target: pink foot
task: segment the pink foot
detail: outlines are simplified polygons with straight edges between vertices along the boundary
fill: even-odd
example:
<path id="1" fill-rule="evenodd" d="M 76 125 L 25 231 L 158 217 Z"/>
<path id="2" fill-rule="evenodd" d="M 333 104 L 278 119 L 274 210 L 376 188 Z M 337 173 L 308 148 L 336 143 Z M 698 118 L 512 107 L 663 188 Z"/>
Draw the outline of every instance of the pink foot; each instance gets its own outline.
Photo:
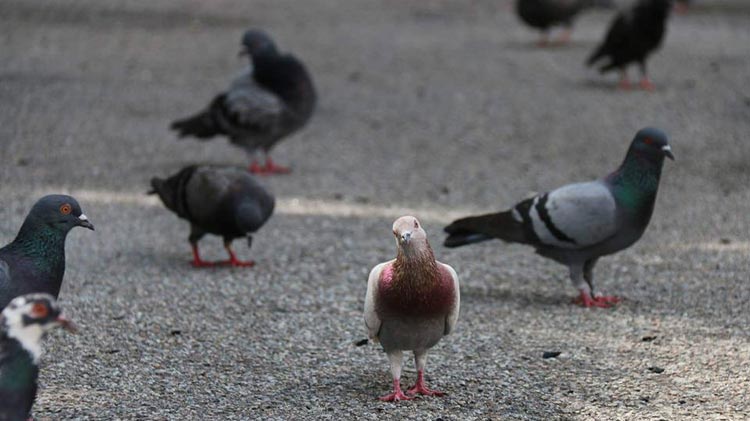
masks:
<path id="1" fill-rule="evenodd" d="M 227 261 L 220 262 L 220 264 L 224 265 L 228 265 L 234 267 L 253 267 L 256 263 L 252 260 L 246 261 L 242 261 L 235 258 L 236 259 L 231 259 Z"/>
<path id="2" fill-rule="evenodd" d="M 443 396 L 446 394 L 440 391 L 432 390 L 426 387 L 424 380 L 422 371 L 418 371 L 418 377 L 416 382 L 414 386 L 408 389 L 407 394 L 411 396 L 418 394 L 429 396 Z"/>
<path id="3" fill-rule="evenodd" d="M 248 171 L 253 174 L 263 174 L 264 172 L 264 168 L 259 165 L 256 161 L 253 161 L 248 168 Z"/>
<path id="4" fill-rule="evenodd" d="M 653 83 L 647 78 L 645 78 L 640 81 L 640 86 L 643 90 L 651 92 L 655 91 L 655 87 Z"/>
<path id="5" fill-rule="evenodd" d="M 287 174 L 291 173 L 291 169 L 287 167 L 282 166 L 275 164 L 271 158 L 267 157 L 265 165 L 262 169 L 262 174 L 270 175 L 271 174 Z"/>
<path id="6" fill-rule="evenodd" d="M 610 308 L 615 304 L 621 301 L 621 299 L 617 297 L 613 296 L 597 296 L 593 297 L 587 292 L 581 291 L 579 296 L 573 300 L 573 303 L 581 306 L 587 308 L 595 307 L 604 308 Z"/>
<path id="7" fill-rule="evenodd" d="M 200 258 L 199 252 L 197 244 L 192 244 L 191 247 L 192 247 L 193 259 L 191 263 L 193 267 L 199 268 L 212 267 L 216 266 L 214 262 L 205 261 Z"/>
<path id="8" fill-rule="evenodd" d="M 629 91 L 631 88 L 631 84 L 629 79 L 625 78 L 621 79 L 618 85 L 618 89 L 624 91 Z"/>
<path id="9" fill-rule="evenodd" d="M 393 384 L 394 391 L 390 394 L 379 397 L 380 400 L 386 402 L 394 402 L 404 400 L 411 400 L 411 397 L 405 395 L 402 391 L 400 387 L 400 383 L 398 379 L 394 379 Z"/>

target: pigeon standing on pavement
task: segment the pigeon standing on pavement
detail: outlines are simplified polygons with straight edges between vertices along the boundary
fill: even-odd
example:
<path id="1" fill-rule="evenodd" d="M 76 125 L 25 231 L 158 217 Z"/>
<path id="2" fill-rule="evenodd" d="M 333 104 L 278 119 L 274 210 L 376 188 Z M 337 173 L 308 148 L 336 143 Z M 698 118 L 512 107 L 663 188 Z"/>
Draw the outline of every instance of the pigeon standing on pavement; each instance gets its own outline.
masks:
<path id="1" fill-rule="evenodd" d="M 441 396 L 445 393 L 428 389 L 423 381 L 427 350 L 433 347 L 442 337 L 451 333 L 454 329 L 458 318 L 460 302 L 459 279 L 452 267 L 436 261 L 425 232 L 417 219 L 411 216 L 403 216 L 394 222 L 393 231 L 398 247 L 397 257 L 393 260 L 379 264 L 373 268 L 369 276 L 365 303 L 364 316 L 369 338 L 376 342 L 380 342 L 390 361 L 393 378 L 393 393 L 379 398 L 384 401 L 408 400 L 415 394 Z M 416 384 L 404 394 L 400 386 L 403 351 L 413 351 L 418 374 Z"/>
<path id="2" fill-rule="evenodd" d="M 604 41 L 591 55 L 587 61 L 587 65 L 591 66 L 603 59 L 608 59 L 599 68 L 600 73 L 604 73 L 615 69 L 621 71 L 620 89 L 630 89 L 630 83 L 627 72 L 627 67 L 632 63 L 636 63 L 640 66 L 641 76 L 640 85 L 642 89 L 652 91 L 655 87 L 649 78 L 646 63 L 648 56 L 661 46 L 665 33 L 667 21 L 672 5 L 672 0 L 638 0 L 632 7 L 622 11 L 615 17 L 607 33 Z"/>
<path id="3" fill-rule="evenodd" d="M 70 331 L 76 331 L 72 323 L 63 316 L 53 297 L 48 294 L 36 293 L 21 296 L 13 299 L 0 315 L 0 421 L 24 421 L 28 419 L 36 396 L 39 370 L 39 358 L 41 354 L 41 342 L 47 331 L 59 326 Z"/>
<path id="4" fill-rule="evenodd" d="M 236 238 L 247 237 L 248 245 L 252 245 L 252 236 L 270 217 L 274 209 L 275 198 L 247 172 L 236 168 L 192 165 L 184 168 L 167 179 L 153 178 L 151 182 L 152 189 L 149 193 L 158 195 L 166 207 L 191 224 L 189 239 L 193 252 L 193 266 L 198 267 L 208 267 L 220 264 L 249 267 L 254 265 L 253 261 L 239 261 L 231 247 L 231 242 Z M 204 262 L 200 257 L 197 243 L 207 233 L 223 236 L 224 245 L 230 257 L 227 262 Z"/>
<path id="5" fill-rule="evenodd" d="M 206 109 L 195 115 L 172 123 L 171 128 L 178 132 L 179 138 L 191 136 L 204 140 L 220 135 L 227 136 L 232 143 L 246 150 L 251 158 L 250 172 L 263 174 L 288 173 L 289 169 L 275 164 L 269 154 L 274 145 L 282 139 L 303 127 L 311 117 L 316 103 L 316 94 L 312 80 L 304 65 L 292 55 L 280 53 L 272 40 L 265 32 L 250 29 L 242 36 L 243 54 L 249 55 L 253 65 L 233 81 L 227 90 L 214 98 Z M 260 165 L 256 160 L 256 154 L 260 149 L 265 155 L 265 165 Z"/>
<path id="6" fill-rule="evenodd" d="M 45 292 L 57 298 L 62 284 L 65 267 L 65 243 L 68 232 L 75 227 L 82 227 L 94 230 L 94 226 L 82 212 L 78 203 L 73 197 L 65 195 L 48 195 L 37 201 L 27 216 L 13 242 L 0 249 L 0 309 L 17 296 L 34 292 Z"/>
<path id="7" fill-rule="evenodd" d="M 558 42 L 565 43 L 569 41 L 572 31 L 572 27 L 575 16 L 585 9 L 597 6 L 611 6 L 610 1 L 602 0 L 516 0 L 516 11 L 522 21 L 528 25 L 541 31 L 542 35 L 539 45 L 546 45 L 548 42 L 548 33 L 551 28 L 557 26 L 564 26 L 564 31 Z"/>
<path id="8" fill-rule="evenodd" d="M 537 253 L 568 266 L 573 284 L 581 293 L 576 302 L 585 307 L 608 307 L 620 300 L 616 297 L 598 296 L 594 294 L 593 269 L 599 258 L 628 248 L 642 236 L 651 218 L 657 194 L 664 158 L 674 159 L 666 134 L 656 128 L 645 128 L 636 133 L 623 162 L 617 170 L 603 178 L 593 181 L 566 185 L 555 190 L 522 201 L 508 211 L 459 219 L 444 229 L 449 235 L 445 241 L 445 247 L 456 247 L 497 238 L 505 241 L 530 245 L 536 248 Z"/>

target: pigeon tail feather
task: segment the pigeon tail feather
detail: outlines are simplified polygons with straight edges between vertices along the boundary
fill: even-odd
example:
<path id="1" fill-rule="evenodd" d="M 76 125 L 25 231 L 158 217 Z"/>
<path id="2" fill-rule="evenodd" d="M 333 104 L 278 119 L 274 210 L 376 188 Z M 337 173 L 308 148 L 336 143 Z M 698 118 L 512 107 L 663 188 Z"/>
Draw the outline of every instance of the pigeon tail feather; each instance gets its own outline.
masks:
<path id="1" fill-rule="evenodd" d="M 447 247 L 457 247 L 489 240 L 496 238 L 510 242 L 526 242 L 522 223 L 516 220 L 512 214 L 512 209 L 504 212 L 468 217 L 461 219 L 455 221 L 445 228 L 445 232 L 450 234 L 443 244 Z"/>

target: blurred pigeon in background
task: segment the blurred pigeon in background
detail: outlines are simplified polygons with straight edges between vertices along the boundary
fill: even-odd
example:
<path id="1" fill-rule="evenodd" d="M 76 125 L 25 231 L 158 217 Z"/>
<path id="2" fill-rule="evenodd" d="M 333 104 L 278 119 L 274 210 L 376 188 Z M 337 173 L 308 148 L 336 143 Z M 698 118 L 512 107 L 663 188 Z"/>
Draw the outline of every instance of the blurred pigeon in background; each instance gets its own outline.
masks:
<path id="1" fill-rule="evenodd" d="M 558 26 L 564 26 L 564 31 L 557 42 L 564 43 L 569 42 L 572 32 L 573 21 L 576 15 L 587 8 L 596 7 L 612 7 L 614 6 L 611 0 L 516 0 L 516 11 L 522 21 L 528 25 L 541 31 L 542 37 L 539 42 L 540 45 L 548 45 L 549 30 L 553 27 Z"/>
<path id="2" fill-rule="evenodd" d="M 192 165 L 184 168 L 167 179 L 153 178 L 151 182 L 152 189 L 149 193 L 158 195 L 166 207 L 191 224 L 189 239 L 193 252 L 192 264 L 196 267 L 207 267 L 223 264 L 249 267 L 254 265 L 253 261 L 239 261 L 231 247 L 231 242 L 236 238 L 247 237 L 249 247 L 252 243 L 252 236 L 270 217 L 274 209 L 275 198 L 247 172 L 236 168 Z M 204 262 L 200 257 L 197 243 L 207 233 L 223 236 L 225 248 L 229 255 L 229 260 L 222 262 Z"/>
<path id="3" fill-rule="evenodd" d="M 580 293 L 577 303 L 585 307 L 607 307 L 617 302 L 618 297 L 594 296 L 593 269 L 599 258 L 628 248 L 641 237 L 649 223 L 654 206 L 664 159 L 673 157 L 666 135 L 658 129 L 644 128 L 637 133 L 629 148 L 624 161 L 618 169 L 604 178 L 593 181 L 566 185 L 555 190 L 522 201 L 508 211 L 459 219 L 444 229 L 449 235 L 445 241 L 445 247 L 456 247 L 497 238 L 505 241 L 532 245 L 538 254 L 569 266 L 571 280 Z"/>
<path id="4" fill-rule="evenodd" d="M 602 73 L 617 69 L 621 72 L 620 88 L 625 89 L 630 89 L 630 83 L 627 73 L 627 66 L 632 63 L 638 63 L 641 73 L 640 85 L 642 89 L 652 91 L 655 87 L 648 77 L 647 62 L 648 56 L 656 50 L 661 44 L 665 34 L 667 21 L 672 5 L 672 0 L 638 0 L 633 6 L 618 13 L 609 28 L 604 41 L 591 55 L 587 61 L 587 65 L 591 66 L 603 59 L 608 59 L 598 69 Z"/>
<path id="5" fill-rule="evenodd" d="M 289 173 L 288 168 L 276 165 L 270 157 L 270 151 L 277 142 L 304 126 L 312 115 L 316 102 L 316 93 L 311 79 L 304 65 L 292 55 L 281 54 L 270 37 L 262 31 L 250 30 L 242 36 L 243 54 L 249 55 L 253 65 L 233 81 L 227 90 L 214 98 L 206 109 L 195 115 L 172 123 L 171 128 L 177 132 L 180 138 L 190 136 L 205 140 L 220 135 L 227 136 L 232 143 L 246 150 L 251 158 L 250 172 L 260 174 Z M 259 165 L 255 155 L 259 149 L 265 156 L 265 165 Z"/>

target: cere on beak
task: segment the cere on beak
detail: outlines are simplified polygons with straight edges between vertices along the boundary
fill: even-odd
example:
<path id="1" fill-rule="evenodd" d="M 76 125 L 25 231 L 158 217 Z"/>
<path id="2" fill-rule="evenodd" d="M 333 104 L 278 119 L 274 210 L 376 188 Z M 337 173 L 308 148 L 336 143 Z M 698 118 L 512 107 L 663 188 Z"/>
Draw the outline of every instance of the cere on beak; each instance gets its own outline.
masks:
<path id="1" fill-rule="evenodd" d="M 91 230 L 94 231 L 94 225 L 90 222 L 85 214 L 81 214 L 78 218 L 78 222 L 77 225 Z"/>
<path id="2" fill-rule="evenodd" d="M 59 315 L 56 319 L 56 322 L 59 323 L 62 328 L 71 333 L 75 333 L 79 332 L 77 326 L 63 315 Z"/>
<path id="3" fill-rule="evenodd" d="M 666 145 L 662 147 L 662 150 L 665 156 L 670 159 L 673 160 L 675 159 L 671 149 L 671 147 L 670 145 Z"/>

